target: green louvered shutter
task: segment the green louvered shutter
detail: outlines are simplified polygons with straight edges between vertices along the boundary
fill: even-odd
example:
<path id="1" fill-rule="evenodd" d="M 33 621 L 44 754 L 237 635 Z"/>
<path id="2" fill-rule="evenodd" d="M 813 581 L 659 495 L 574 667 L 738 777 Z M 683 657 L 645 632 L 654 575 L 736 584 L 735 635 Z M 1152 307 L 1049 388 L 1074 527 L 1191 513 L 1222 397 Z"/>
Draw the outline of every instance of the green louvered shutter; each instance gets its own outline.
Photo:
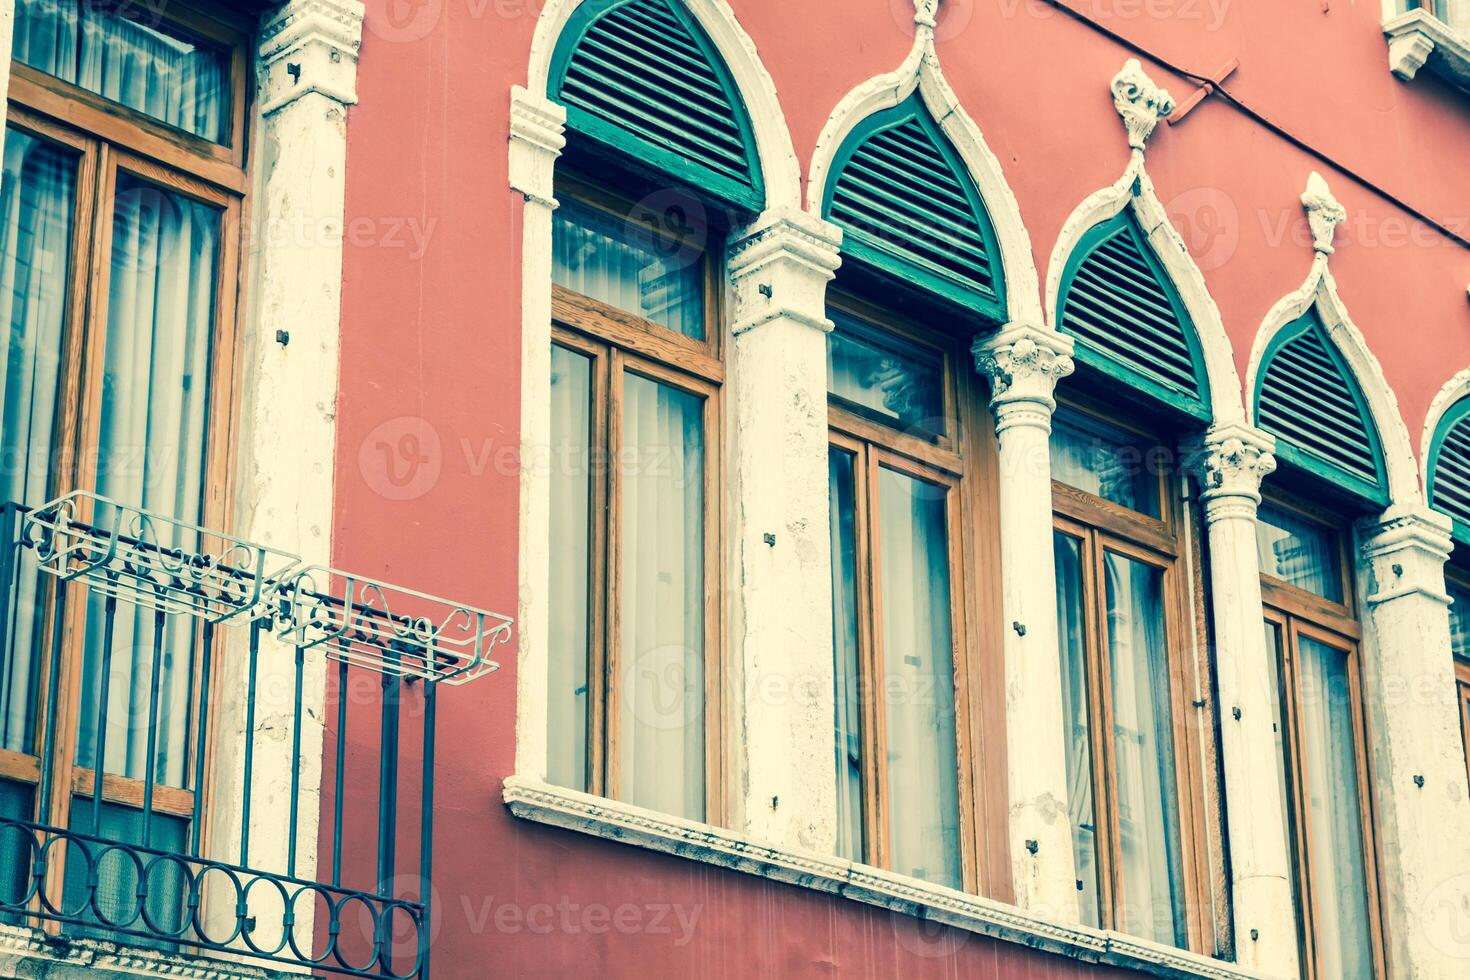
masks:
<path id="1" fill-rule="evenodd" d="M 1430 504 L 1452 518 L 1454 535 L 1457 540 L 1470 544 L 1470 396 L 1452 406 L 1439 423 L 1431 445 L 1428 470 Z"/>
<path id="2" fill-rule="evenodd" d="M 725 66 L 704 32 L 679 3 L 668 0 L 590 0 L 579 8 L 561 38 L 553 63 L 551 96 L 567 107 L 569 128 L 654 166 L 658 170 L 741 207 L 758 210 L 764 207 L 764 193 L 748 113 Z"/>
<path id="3" fill-rule="evenodd" d="M 1060 328 L 1077 339 L 1077 359 L 1194 416 L 1209 419 L 1208 380 L 1193 323 L 1173 284 L 1143 235 L 1130 208 L 1089 230 L 1073 251 L 1064 270 L 1059 292 Z"/>
<path id="4" fill-rule="evenodd" d="M 1255 399 L 1255 423 L 1278 438 L 1277 455 L 1380 505 L 1387 503 L 1386 480 L 1380 441 L 1364 398 L 1342 356 L 1333 345 L 1316 313 L 1311 311 L 1283 329 L 1272 342 L 1263 359 Z"/>
<path id="5" fill-rule="evenodd" d="M 837 155 L 824 198 L 824 216 L 844 228 L 844 253 L 999 321 L 1005 318 L 1004 288 L 993 227 L 976 188 L 955 151 L 916 94 L 895 108 L 871 116 L 850 135 Z"/>

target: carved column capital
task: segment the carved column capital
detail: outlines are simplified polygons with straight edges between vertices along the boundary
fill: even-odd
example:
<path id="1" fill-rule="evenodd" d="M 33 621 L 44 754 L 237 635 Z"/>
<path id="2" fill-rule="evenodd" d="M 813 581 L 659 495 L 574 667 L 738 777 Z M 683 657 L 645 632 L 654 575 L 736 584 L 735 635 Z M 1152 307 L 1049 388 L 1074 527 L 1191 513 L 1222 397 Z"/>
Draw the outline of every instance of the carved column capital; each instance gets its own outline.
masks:
<path id="1" fill-rule="evenodd" d="M 827 333 L 833 327 L 825 312 L 825 290 L 841 263 L 842 228 L 797 209 L 781 208 L 766 212 L 734 238 L 729 248 L 727 269 L 736 297 L 736 309 L 742 312 L 731 329 L 735 336 L 778 319 L 799 321 Z"/>
<path id="2" fill-rule="evenodd" d="M 1409 595 L 1420 595 L 1448 604 L 1443 567 L 1452 549 L 1450 519 L 1427 505 L 1392 505 L 1380 517 L 1360 522 L 1361 555 L 1368 568 L 1370 582 L 1365 603 L 1372 607 Z"/>
<path id="3" fill-rule="evenodd" d="M 1029 425 L 1049 431 L 1051 415 L 1055 408 L 1054 393 L 1056 383 L 1074 371 L 1073 338 L 1037 325 L 1019 323 L 1008 325 L 992 337 L 977 339 L 972 348 L 977 371 L 990 379 L 992 387 L 991 402 L 996 414 L 998 432 L 1015 425 Z"/>
<path id="4" fill-rule="evenodd" d="M 1276 470 L 1274 437 L 1263 431 L 1240 423 L 1212 427 L 1201 442 L 1186 452 L 1186 466 L 1199 477 L 1208 522 L 1234 517 L 1255 520 L 1262 480 Z"/>
<path id="5" fill-rule="evenodd" d="M 1111 81 L 1111 89 L 1116 109 L 1121 116 L 1127 132 L 1130 147 L 1135 151 L 1142 152 L 1158 121 L 1172 113 L 1175 107 L 1174 99 L 1167 91 L 1153 82 L 1143 70 L 1138 59 L 1129 59 Z"/>
<path id="6" fill-rule="evenodd" d="M 553 176 L 555 163 L 566 144 L 565 133 L 566 109 L 560 105 L 517 84 L 512 90 L 510 122 L 510 139 L 511 149 L 509 173 L 511 188 L 523 194 L 527 199 L 554 208 Z"/>
<path id="7" fill-rule="evenodd" d="M 267 117 L 313 92 L 345 107 L 357 103 L 356 78 L 364 8 L 360 0 L 290 0 L 286 4 L 269 14 L 262 23 L 258 65 L 261 75 L 261 113 Z"/>
<path id="8" fill-rule="evenodd" d="M 1346 211 L 1331 192 L 1325 180 L 1318 172 L 1314 171 L 1309 176 L 1301 201 L 1307 215 L 1315 249 L 1318 254 L 1325 256 L 1332 254 L 1334 249 L 1332 244 L 1336 227 L 1346 219 Z"/>

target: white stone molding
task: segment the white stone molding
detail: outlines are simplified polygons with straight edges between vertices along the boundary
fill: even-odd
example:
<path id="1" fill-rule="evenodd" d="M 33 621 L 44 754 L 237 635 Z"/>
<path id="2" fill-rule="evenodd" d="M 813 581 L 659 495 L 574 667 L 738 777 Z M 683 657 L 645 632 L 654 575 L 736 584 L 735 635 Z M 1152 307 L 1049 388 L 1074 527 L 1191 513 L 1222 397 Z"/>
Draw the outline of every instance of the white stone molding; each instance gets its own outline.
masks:
<path id="1" fill-rule="evenodd" d="M 1426 64 L 1453 84 L 1470 90 L 1470 37 L 1446 24 L 1427 9 L 1419 8 L 1402 13 L 1390 10 L 1385 13 L 1383 30 L 1388 43 L 1389 67 L 1396 76 L 1405 81 L 1412 81 Z"/>
<path id="2" fill-rule="evenodd" d="M 977 370 L 990 379 L 999 444 L 997 489 L 999 500 L 1004 634 L 1009 806 L 1008 832 L 1016 903 L 1023 909 L 1046 909 L 1050 917 L 1069 923 L 1079 921 L 1064 737 L 1064 714 L 1052 539 L 1052 497 L 1049 447 L 1055 383 L 1072 372 L 1072 339 L 1038 324 L 1010 324 L 994 337 L 978 339 L 973 349 Z"/>
<path id="3" fill-rule="evenodd" d="M 1428 470 L 1430 453 L 1436 432 L 1445 414 L 1461 399 L 1470 395 L 1470 366 L 1459 371 L 1440 388 L 1432 401 L 1427 413 L 1421 438 L 1419 456 L 1421 470 L 1420 474 L 1425 494 L 1426 502 L 1429 498 L 1429 477 Z"/>
<path id="4" fill-rule="evenodd" d="M 1470 937 L 1463 927 L 1470 913 L 1470 849 L 1445 843 L 1470 839 L 1470 815 L 1443 572 L 1450 548 L 1449 519 L 1421 504 L 1393 505 L 1379 518 L 1361 523 L 1359 585 L 1365 604 L 1362 670 L 1382 885 L 1391 969 L 1396 977 L 1447 977 L 1463 975 L 1470 956 Z"/>
<path id="5" fill-rule="evenodd" d="M 836 157 L 848 135 L 868 117 L 899 104 L 917 92 L 963 162 L 984 203 L 995 231 L 1005 284 L 1009 321 L 1041 322 L 1040 296 L 1032 246 L 1017 200 L 1005 178 L 1001 164 L 986 143 L 979 127 L 962 105 L 943 74 L 933 42 L 933 17 L 938 4 L 935 0 L 917 0 L 914 46 L 898 69 L 863 82 L 841 99 L 829 116 L 816 143 L 807 181 L 807 211 L 820 216 L 823 199 Z"/>
<path id="6" fill-rule="evenodd" d="M 1210 408 L 1216 425 L 1245 421 L 1242 390 L 1235 364 L 1234 352 L 1218 308 L 1199 267 L 1172 222 L 1146 170 L 1141 146 L 1135 148 L 1121 177 L 1111 185 L 1094 192 L 1079 205 L 1066 220 L 1050 256 L 1045 292 L 1048 323 L 1060 323 L 1060 285 L 1068 262 L 1082 237 L 1092 228 L 1129 208 L 1153 251 L 1168 274 L 1188 312 L 1200 344 L 1210 392 Z M 1129 133 L 1130 146 L 1147 138 L 1148 120 L 1158 121 L 1168 94 L 1154 88 L 1133 60 L 1113 80 L 1113 91 Z M 1118 99 L 1121 86 L 1128 98 Z"/>
<path id="7" fill-rule="evenodd" d="M 0 977 L 44 977 L 50 980 L 185 980 L 282 980 L 301 977 L 305 974 L 262 968 L 197 954 L 183 955 L 82 937 L 70 938 L 63 946 L 38 930 L 0 923 Z"/>
<path id="8" fill-rule="evenodd" d="M 261 114 L 267 117 L 296 100 L 313 93 L 320 95 L 329 103 L 344 107 L 356 103 L 356 67 L 361 38 L 363 7 L 359 0 L 291 0 L 266 16 L 262 27 L 259 54 L 259 85 Z"/>
<path id="9" fill-rule="evenodd" d="M 1263 607 L 1255 528 L 1262 480 L 1275 470 L 1273 437 L 1237 422 L 1214 426 L 1186 458 L 1200 482 L 1208 540 L 1217 700 L 1230 864 L 1233 931 L 1237 963 L 1276 976 L 1295 976 L 1299 968 L 1288 842 L 1283 833 L 1286 805 L 1277 776 L 1277 747 L 1272 695 L 1277 682 L 1277 667 L 1262 638 Z"/>
<path id="10" fill-rule="evenodd" d="M 1263 974 L 1212 958 L 1116 933 L 1076 925 L 1075 914 L 1059 917 L 1044 909 L 1024 909 L 868 866 L 797 848 L 775 846 L 743 834 L 512 776 L 503 785 L 503 800 L 515 816 L 532 821 L 860 902 L 880 909 L 1090 963 L 1105 964 L 1164 977 L 1221 980 L 1254 980 Z"/>
<path id="11" fill-rule="evenodd" d="M 836 850 L 837 794 L 833 747 L 835 680 L 833 658 L 826 352 L 830 323 L 825 314 L 825 291 L 839 264 L 840 229 L 794 208 L 769 211 L 731 243 L 728 262 L 732 319 L 727 406 L 731 419 L 729 563 L 734 612 L 729 657 L 736 692 L 731 764 L 732 822 L 756 839 L 826 853 Z"/>
<path id="12" fill-rule="evenodd" d="M 767 209 L 801 206 L 801 169 L 773 80 L 765 68 L 754 43 L 742 27 L 727 0 L 682 0 L 685 8 L 702 27 L 723 60 L 747 108 L 762 169 Z M 526 90 L 544 97 L 549 91 L 551 60 L 565 24 L 584 0 L 548 0 L 541 8 L 530 51 Z"/>
<path id="13" fill-rule="evenodd" d="M 1130 147 L 1137 154 L 1142 154 L 1149 138 L 1160 120 L 1174 112 L 1175 101 L 1168 91 L 1155 83 L 1143 70 L 1138 59 L 1129 59 L 1111 81 L 1114 104 L 1125 126 Z"/>

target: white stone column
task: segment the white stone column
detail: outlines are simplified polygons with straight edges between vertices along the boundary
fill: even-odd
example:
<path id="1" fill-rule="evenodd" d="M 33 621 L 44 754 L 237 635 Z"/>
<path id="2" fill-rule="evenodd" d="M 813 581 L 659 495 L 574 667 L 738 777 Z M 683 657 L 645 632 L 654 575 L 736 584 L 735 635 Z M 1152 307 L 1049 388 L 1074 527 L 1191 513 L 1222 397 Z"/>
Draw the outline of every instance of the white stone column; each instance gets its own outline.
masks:
<path id="1" fill-rule="evenodd" d="M 1470 815 L 1452 659 L 1443 566 L 1450 550 L 1449 519 L 1425 506 L 1391 506 L 1379 520 L 1360 526 L 1360 579 L 1365 608 L 1362 672 L 1372 770 L 1391 975 L 1404 978 L 1449 978 L 1470 975 Z"/>
<path id="2" fill-rule="evenodd" d="M 548 734 L 547 730 L 550 563 L 550 473 L 551 419 L 552 216 L 557 204 L 554 195 L 554 167 L 565 145 L 565 108 L 518 85 L 511 97 L 509 177 L 511 189 L 522 198 L 521 306 L 521 443 L 519 549 L 519 598 L 515 666 L 517 682 L 516 774 L 545 781 L 548 770 Z"/>
<path id="3" fill-rule="evenodd" d="M 1240 423 L 1213 427 L 1190 461 L 1200 480 L 1207 528 L 1219 720 L 1231 879 L 1236 962 L 1274 977 L 1295 977 L 1299 969 L 1283 793 L 1277 774 L 1277 734 L 1273 723 L 1272 692 L 1277 684 L 1277 665 L 1265 641 L 1263 607 L 1256 539 L 1256 526 L 1261 480 L 1275 470 L 1274 439 L 1270 435 Z"/>
<path id="4" fill-rule="evenodd" d="M 0 0 L 0 107 L 6 106 L 8 98 L 8 88 L 12 58 L 15 5 L 15 0 Z M 0 160 L 3 160 L 3 153 L 6 129 L 0 124 Z"/>
<path id="5" fill-rule="evenodd" d="M 262 23 L 256 66 L 260 114 L 252 123 L 253 179 L 243 255 L 250 280 L 242 298 L 244 314 L 238 371 L 241 389 L 232 534 L 301 556 L 308 563 L 327 563 L 331 555 L 342 270 L 347 107 L 356 102 L 355 80 L 363 7 L 357 0 L 294 0 L 267 15 Z M 245 739 L 254 740 L 249 867 L 284 871 L 290 844 L 287 817 L 293 768 L 301 769 L 295 874 L 310 879 L 315 872 L 319 819 L 325 666 L 320 653 L 308 654 L 303 696 L 302 759 L 291 757 L 295 650 L 264 632 L 260 648 L 255 730 L 244 731 L 248 669 L 246 629 L 219 630 L 228 639 L 217 690 L 218 777 L 212 797 L 210 856 L 238 862 L 241 824 L 240 780 Z M 259 942 L 272 942 L 281 914 L 261 911 Z M 233 922 L 233 896 L 209 906 L 212 915 Z M 297 924 L 297 936 L 311 937 L 310 921 Z"/>
<path id="6" fill-rule="evenodd" d="M 1066 776 L 1063 701 L 1052 539 L 1052 498 L 1049 447 L 1055 383 L 1073 371 L 1071 338 L 1037 325 L 1012 323 L 995 336 L 977 341 L 974 348 L 977 370 L 992 380 L 992 406 L 999 438 L 999 495 L 1005 650 L 1010 845 L 1016 904 L 1067 923 L 1078 921 L 1079 911 Z"/>
<path id="7" fill-rule="evenodd" d="M 732 306 L 725 400 L 730 423 L 728 445 L 729 582 L 734 592 L 728 657 L 734 717 L 731 726 L 730 823 L 764 842 L 827 854 L 836 849 L 836 781 L 834 749 L 834 682 L 829 497 L 826 344 L 831 325 L 825 314 L 825 290 L 839 264 L 840 228 L 802 212 L 784 209 L 767 213 L 737 236 L 729 251 Z"/>

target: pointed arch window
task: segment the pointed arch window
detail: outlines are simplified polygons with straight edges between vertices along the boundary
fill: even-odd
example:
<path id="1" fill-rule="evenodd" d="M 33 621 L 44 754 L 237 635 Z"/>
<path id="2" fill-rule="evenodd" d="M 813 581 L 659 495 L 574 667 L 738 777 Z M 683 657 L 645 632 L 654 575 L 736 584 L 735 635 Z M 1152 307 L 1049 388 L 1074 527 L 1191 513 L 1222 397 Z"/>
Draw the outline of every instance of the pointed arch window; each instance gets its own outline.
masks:
<path id="1" fill-rule="evenodd" d="M 1199 342 L 1187 309 L 1129 207 L 1121 213 L 1093 227 L 1081 239 L 1064 268 L 1059 295 L 1059 327 L 1077 340 L 1076 355 L 1080 361 L 1195 417 L 1210 419 L 1208 383 Z"/>
<path id="2" fill-rule="evenodd" d="M 708 36 L 682 4 L 668 0 L 590 0 L 579 7 L 562 34 L 552 62 L 550 96 L 566 106 L 568 129 L 727 203 L 756 211 L 764 205 L 764 190 L 750 117 L 729 71 Z"/>
<path id="3" fill-rule="evenodd" d="M 844 228 L 844 253 L 873 268 L 1000 322 L 1007 314 L 996 233 L 977 188 L 954 147 L 916 92 L 900 105 L 868 117 L 847 138 L 836 157 L 823 201 L 823 216 Z"/>
<path id="4" fill-rule="evenodd" d="M 1342 354 L 1331 340 L 1318 313 L 1313 309 L 1279 331 L 1264 352 L 1253 402 L 1255 423 L 1276 437 L 1278 457 L 1380 507 L 1388 502 L 1386 473 L 1381 444 L 1364 396 Z"/>

